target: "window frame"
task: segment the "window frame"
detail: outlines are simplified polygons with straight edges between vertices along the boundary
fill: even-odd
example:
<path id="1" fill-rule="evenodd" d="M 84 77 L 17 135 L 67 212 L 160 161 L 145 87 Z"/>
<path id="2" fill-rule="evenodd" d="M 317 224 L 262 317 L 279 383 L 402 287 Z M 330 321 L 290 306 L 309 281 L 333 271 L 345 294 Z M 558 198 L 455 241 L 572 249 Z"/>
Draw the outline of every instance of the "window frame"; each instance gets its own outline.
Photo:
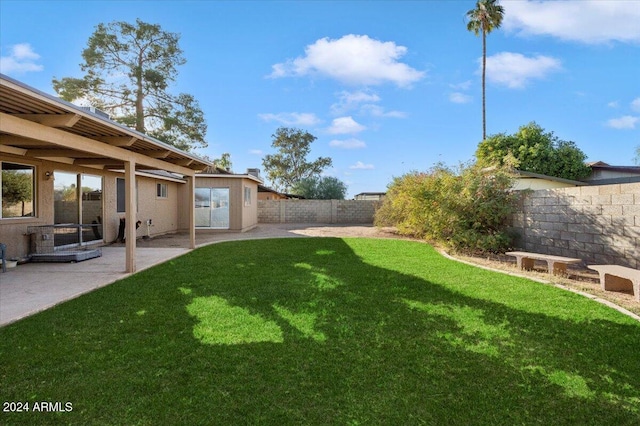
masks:
<path id="1" fill-rule="evenodd" d="M 37 177 L 38 167 L 35 165 L 18 162 L 8 161 L 0 161 L 0 191 L 3 185 L 2 178 L 3 164 L 9 164 L 31 170 L 31 205 L 32 203 L 31 214 L 28 216 L 13 216 L 5 217 L 2 212 L 3 204 L 3 199 L 0 195 L 0 220 L 31 220 L 38 217 L 38 205 L 37 201 L 38 181 Z"/>
<path id="2" fill-rule="evenodd" d="M 244 188 L 244 206 L 247 207 L 251 206 L 252 202 L 251 203 L 252 194 L 251 187 L 245 185 Z"/>
<path id="3" fill-rule="evenodd" d="M 160 182 L 156 182 L 156 198 L 159 199 L 168 199 L 168 184 L 166 183 Z"/>
<path id="4" fill-rule="evenodd" d="M 125 178 L 120 177 L 116 177 L 116 212 L 121 214 L 126 213 L 126 182 Z M 138 179 L 135 179 L 136 205 L 136 212 L 139 212 L 139 200 Z M 119 181 L 122 181 L 122 184 L 120 185 Z M 120 209 L 122 204 L 122 211 Z M 122 186 L 122 189 L 119 188 Z"/>

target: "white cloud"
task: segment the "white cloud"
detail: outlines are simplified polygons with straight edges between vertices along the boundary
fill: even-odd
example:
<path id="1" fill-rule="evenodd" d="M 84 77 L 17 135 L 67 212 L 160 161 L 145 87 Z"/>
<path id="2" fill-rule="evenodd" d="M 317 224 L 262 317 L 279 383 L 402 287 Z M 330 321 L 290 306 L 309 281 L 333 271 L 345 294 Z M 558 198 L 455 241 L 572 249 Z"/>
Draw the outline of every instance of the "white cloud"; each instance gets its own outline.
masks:
<path id="1" fill-rule="evenodd" d="M 331 126 L 327 129 L 328 133 L 333 134 L 353 134 L 358 133 L 366 129 L 366 127 L 356 122 L 351 116 L 347 116 L 334 119 Z"/>
<path id="2" fill-rule="evenodd" d="M 363 113 L 368 114 L 374 117 L 385 118 L 406 118 L 407 114 L 401 111 L 387 111 L 382 107 L 378 105 L 372 104 L 367 104 L 362 106 L 361 111 Z"/>
<path id="3" fill-rule="evenodd" d="M 274 121 L 287 125 L 292 126 L 314 126 L 322 122 L 315 114 L 311 113 L 297 113 L 279 113 L 278 114 L 268 113 L 258 114 L 259 118 L 267 122 Z"/>
<path id="4" fill-rule="evenodd" d="M 636 98 L 630 103 L 630 106 L 633 111 L 640 112 L 640 97 Z"/>
<path id="5" fill-rule="evenodd" d="M 640 8 L 637 1 L 613 0 L 599 0 L 557 1 L 512 1 L 502 2 L 505 12 L 502 26 L 505 30 L 524 35 L 546 35 L 570 41 L 576 41 L 589 44 L 604 43 L 614 41 L 634 43 L 640 43 Z"/>
<path id="6" fill-rule="evenodd" d="M 636 123 L 640 122 L 640 117 L 626 115 L 619 118 L 611 119 L 606 122 L 607 126 L 617 129 L 635 129 Z"/>
<path id="7" fill-rule="evenodd" d="M 332 113 L 337 114 L 344 114 L 344 113 L 358 108 L 363 103 L 373 103 L 378 102 L 382 99 L 378 95 L 369 91 L 359 91 L 353 92 L 343 91 L 338 94 L 338 102 L 332 105 L 331 108 Z"/>
<path id="8" fill-rule="evenodd" d="M 551 57 L 540 55 L 533 57 L 527 57 L 518 53 L 506 52 L 502 52 L 486 58 L 487 74 L 487 79 L 492 82 L 512 88 L 524 88 L 532 79 L 543 79 L 550 73 L 562 69 L 561 65 L 559 60 Z"/>
<path id="9" fill-rule="evenodd" d="M 263 155 L 263 151 L 259 149 L 251 149 L 250 151 L 249 149 L 249 154 L 255 155 L 259 155 L 259 156 Z"/>
<path id="10" fill-rule="evenodd" d="M 449 100 L 454 103 L 463 104 L 471 102 L 473 98 L 470 96 L 460 92 L 454 92 L 449 95 Z"/>
<path id="11" fill-rule="evenodd" d="M 355 165 L 353 165 L 349 166 L 349 169 L 358 169 L 367 170 L 374 169 L 374 166 L 371 164 L 365 164 L 360 161 L 357 161 Z"/>
<path id="12" fill-rule="evenodd" d="M 612 101 L 608 103 L 607 102 L 607 106 L 611 108 L 618 108 L 619 106 L 619 102 L 617 101 Z"/>
<path id="13" fill-rule="evenodd" d="M 358 139 L 352 138 L 345 140 L 331 140 L 329 144 L 332 147 L 344 149 L 360 149 L 366 147 L 366 143 Z"/>
<path id="14" fill-rule="evenodd" d="M 461 90 L 467 90 L 471 88 L 472 82 L 471 80 L 468 80 L 461 83 L 453 84 L 448 85 L 453 89 L 458 91 Z"/>
<path id="15" fill-rule="evenodd" d="M 338 39 L 322 38 L 305 48 L 305 56 L 273 65 L 272 78 L 312 75 L 316 74 L 329 77 L 348 84 L 363 85 L 377 85 L 390 82 L 402 87 L 407 87 L 423 78 L 426 73 L 417 70 L 398 60 L 408 52 L 406 47 L 397 45 L 393 42 L 383 42 L 369 38 L 367 35 L 356 35 L 350 34 Z"/>
<path id="16" fill-rule="evenodd" d="M 406 118 L 406 113 L 399 111 L 387 111 L 381 106 L 377 104 L 382 100 L 378 95 L 370 91 L 359 91 L 353 92 L 343 91 L 338 94 L 339 101 L 331 106 L 331 112 L 334 114 L 344 114 L 350 111 L 355 111 L 362 115 L 369 115 L 380 118 Z"/>
<path id="17" fill-rule="evenodd" d="M 9 56 L 0 56 L 0 72 L 8 75 L 13 74 L 21 74 L 26 72 L 43 71 L 43 66 L 36 63 L 36 62 L 41 56 L 34 52 L 30 44 L 26 43 L 18 44 L 9 47 Z"/>

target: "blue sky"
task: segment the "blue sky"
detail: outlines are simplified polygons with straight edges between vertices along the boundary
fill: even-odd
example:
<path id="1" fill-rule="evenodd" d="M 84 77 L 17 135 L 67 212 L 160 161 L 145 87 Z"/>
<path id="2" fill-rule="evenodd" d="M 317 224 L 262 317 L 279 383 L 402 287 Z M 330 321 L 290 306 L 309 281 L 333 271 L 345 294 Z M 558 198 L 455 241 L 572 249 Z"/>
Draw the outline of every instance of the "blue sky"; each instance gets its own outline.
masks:
<path id="1" fill-rule="evenodd" d="M 47 93 L 53 94 L 51 78 L 80 77 L 81 53 L 97 23 L 140 20 L 161 25 L 164 30 L 181 34 L 180 45 L 187 60 L 172 91 L 191 93 L 198 100 L 208 122 L 208 148 L 196 152 L 214 158 L 229 151 L 235 173 L 261 166 L 263 156 L 272 152 L 271 136 L 279 126 L 298 127 L 316 136 L 309 159 L 327 155 L 333 159 L 333 167 L 325 172 L 347 183 L 349 198 L 360 192 L 385 191 L 392 178 L 414 170 L 426 170 L 439 161 L 452 165 L 471 160 L 481 136 L 481 39 L 466 30 L 465 13 L 475 6 L 472 1 L 59 1 L 0 0 L 1 72 Z M 563 140 L 573 141 L 588 155 L 588 161 L 603 161 L 616 165 L 631 165 L 640 134 L 640 0 L 528 1 L 501 1 L 505 9 L 504 25 L 487 37 L 487 134 L 516 132 L 519 126 L 534 121 Z"/>

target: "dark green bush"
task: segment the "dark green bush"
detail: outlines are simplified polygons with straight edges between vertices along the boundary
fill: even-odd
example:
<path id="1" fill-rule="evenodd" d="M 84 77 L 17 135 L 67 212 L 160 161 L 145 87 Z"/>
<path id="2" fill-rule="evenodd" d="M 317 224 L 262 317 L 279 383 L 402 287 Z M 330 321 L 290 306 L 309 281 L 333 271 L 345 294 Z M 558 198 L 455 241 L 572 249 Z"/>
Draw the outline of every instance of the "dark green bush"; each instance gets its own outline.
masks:
<path id="1" fill-rule="evenodd" d="M 507 231 L 509 220 L 514 210 L 517 196 L 511 189 L 513 181 L 511 172 L 505 168 L 483 169 L 476 164 L 461 166 L 457 171 L 439 164 L 427 172 L 413 172 L 394 179 L 389 187 L 383 204 L 376 214 L 374 222 L 376 226 L 396 226 L 400 234 L 423 238 L 456 251 L 477 252 L 498 252 L 509 248 L 513 239 Z"/>

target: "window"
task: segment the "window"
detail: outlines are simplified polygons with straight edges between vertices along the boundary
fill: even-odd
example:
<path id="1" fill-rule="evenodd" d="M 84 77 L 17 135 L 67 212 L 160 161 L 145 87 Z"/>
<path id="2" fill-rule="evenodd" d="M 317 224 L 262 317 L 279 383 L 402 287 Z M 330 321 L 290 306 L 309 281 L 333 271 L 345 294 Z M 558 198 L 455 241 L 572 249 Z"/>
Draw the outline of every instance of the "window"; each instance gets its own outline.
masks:
<path id="1" fill-rule="evenodd" d="M 126 204 L 125 193 L 125 179 L 119 178 L 116 179 L 117 193 L 117 212 L 119 213 L 123 213 L 126 211 L 125 208 Z"/>
<path id="2" fill-rule="evenodd" d="M 35 167 L 33 166 L 2 162 L 2 172 L 0 177 L 2 192 L 2 198 L 0 218 L 35 217 Z"/>
<path id="3" fill-rule="evenodd" d="M 123 178 L 116 178 L 117 205 L 117 212 L 122 213 L 126 212 L 125 179 Z M 138 183 L 136 179 L 136 211 L 138 211 Z"/>
<path id="4" fill-rule="evenodd" d="M 251 188 L 246 186 L 244 188 L 244 205 L 247 206 L 251 206 Z"/>
<path id="5" fill-rule="evenodd" d="M 167 198 L 168 196 L 168 185 L 164 183 L 157 183 L 157 198 Z"/>

